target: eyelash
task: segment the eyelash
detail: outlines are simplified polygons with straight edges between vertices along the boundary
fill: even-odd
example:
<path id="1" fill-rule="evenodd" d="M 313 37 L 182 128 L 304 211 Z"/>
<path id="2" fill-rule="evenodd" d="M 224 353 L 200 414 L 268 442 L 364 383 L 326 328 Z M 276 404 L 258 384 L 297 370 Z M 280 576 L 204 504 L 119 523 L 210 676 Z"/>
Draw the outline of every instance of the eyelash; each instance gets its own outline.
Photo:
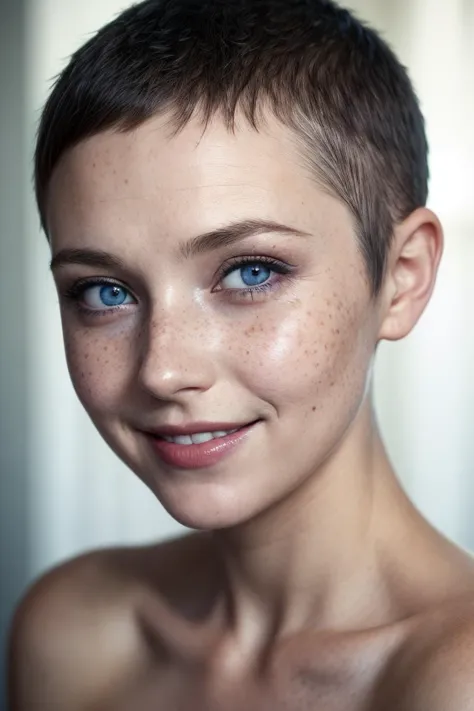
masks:
<path id="1" fill-rule="evenodd" d="M 66 299 L 70 300 L 80 312 L 89 316 L 99 317 L 122 310 L 130 304 L 114 306 L 102 309 L 92 309 L 83 305 L 80 301 L 87 289 L 100 286 L 116 286 L 123 289 L 130 295 L 132 295 L 128 289 L 114 279 L 102 277 L 79 280 L 65 291 L 63 295 Z M 231 273 L 249 264 L 263 264 L 271 268 L 271 271 L 283 277 L 289 276 L 294 267 L 291 265 L 269 257 L 246 256 L 233 258 L 227 262 L 215 276 L 219 283 Z M 253 300 L 255 295 L 264 294 L 277 289 L 281 279 L 275 279 L 261 285 L 251 286 L 244 289 L 216 289 L 212 289 L 216 293 L 224 293 L 233 300 L 237 301 L 250 298 Z"/>

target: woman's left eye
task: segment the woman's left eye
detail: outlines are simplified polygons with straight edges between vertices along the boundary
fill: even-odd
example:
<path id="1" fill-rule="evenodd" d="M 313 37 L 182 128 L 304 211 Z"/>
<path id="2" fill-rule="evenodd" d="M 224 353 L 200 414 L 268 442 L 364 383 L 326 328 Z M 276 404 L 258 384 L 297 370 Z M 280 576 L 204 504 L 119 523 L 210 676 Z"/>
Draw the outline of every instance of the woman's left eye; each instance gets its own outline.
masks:
<path id="1" fill-rule="evenodd" d="M 242 259 L 235 259 L 232 264 L 227 266 L 219 282 L 219 287 L 215 290 L 233 293 L 237 296 L 253 295 L 271 290 L 274 288 L 284 275 L 288 275 L 292 271 L 293 267 L 283 262 L 270 258 L 255 258 L 249 257 Z"/>
<path id="2" fill-rule="evenodd" d="M 227 274 L 221 281 L 223 288 L 230 289 L 242 289 L 261 286 L 267 282 L 271 278 L 273 271 L 268 265 L 261 262 L 255 262 L 239 266 Z"/>

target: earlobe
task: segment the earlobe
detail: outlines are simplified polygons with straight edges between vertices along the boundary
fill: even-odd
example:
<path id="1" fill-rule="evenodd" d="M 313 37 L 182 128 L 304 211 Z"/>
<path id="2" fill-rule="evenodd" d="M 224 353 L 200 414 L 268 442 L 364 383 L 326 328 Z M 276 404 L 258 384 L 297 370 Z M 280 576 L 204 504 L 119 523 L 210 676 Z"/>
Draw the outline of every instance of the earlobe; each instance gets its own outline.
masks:
<path id="1" fill-rule="evenodd" d="M 381 324 L 378 340 L 400 340 L 410 333 L 423 313 L 431 297 L 435 284 L 444 244 L 443 231 L 438 218 L 432 211 L 426 208 L 419 208 L 401 223 L 396 226 L 382 296 Z"/>

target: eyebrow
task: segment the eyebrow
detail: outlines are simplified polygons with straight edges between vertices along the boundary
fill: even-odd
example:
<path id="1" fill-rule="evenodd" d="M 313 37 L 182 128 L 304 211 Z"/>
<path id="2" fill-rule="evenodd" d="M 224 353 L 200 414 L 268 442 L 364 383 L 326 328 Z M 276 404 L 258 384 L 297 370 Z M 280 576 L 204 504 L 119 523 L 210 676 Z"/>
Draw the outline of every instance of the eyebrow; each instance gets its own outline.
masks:
<path id="1" fill-rule="evenodd" d="M 179 248 L 179 252 L 182 258 L 188 259 L 194 256 L 225 247 L 252 236 L 264 233 L 283 233 L 294 236 L 303 237 L 310 237 L 309 233 L 300 230 L 277 222 L 260 219 L 247 219 L 217 228 L 194 237 Z M 51 271 L 68 264 L 80 264 L 97 267 L 125 269 L 125 264 L 121 259 L 102 250 L 82 249 L 63 249 L 53 256 L 50 265 Z"/>
<path id="2" fill-rule="evenodd" d="M 79 264 L 96 267 L 125 269 L 125 263 L 119 258 L 101 250 L 83 249 L 64 249 L 55 254 L 50 263 L 50 269 L 53 271 L 58 268 L 70 264 Z"/>
<path id="3" fill-rule="evenodd" d="M 261 219 L 250 219 L 241 221 L 204 233 L 193 238 L 180 247 L 180 253 L 184 258 L 188 258 L 223 247 L 231 245 L 246 238 L 259 234 L 272 232 L 275 233 L 284 233 L 295 236 L 303 237 L 309 237 L 309 234 L 295 228 L 273 221 L 269 221 Z"/>

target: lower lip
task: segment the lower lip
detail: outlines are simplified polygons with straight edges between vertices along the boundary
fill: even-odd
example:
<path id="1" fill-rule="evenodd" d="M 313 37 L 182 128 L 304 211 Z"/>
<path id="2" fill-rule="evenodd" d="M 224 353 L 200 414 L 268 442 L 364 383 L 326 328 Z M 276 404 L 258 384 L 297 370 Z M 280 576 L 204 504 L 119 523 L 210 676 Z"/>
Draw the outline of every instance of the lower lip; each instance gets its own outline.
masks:
<path id="1" fill-rule="evenodd" d="M 254 422 L 231 434 L 202 443 L 187 445 L 182 445 L 149 435 L 153 449 L 165 463 L 174 467 L 185 469 L 197 469 L 215 465 L 232 452 L 237 446 L 243 442 L 256 423 Z"/>

